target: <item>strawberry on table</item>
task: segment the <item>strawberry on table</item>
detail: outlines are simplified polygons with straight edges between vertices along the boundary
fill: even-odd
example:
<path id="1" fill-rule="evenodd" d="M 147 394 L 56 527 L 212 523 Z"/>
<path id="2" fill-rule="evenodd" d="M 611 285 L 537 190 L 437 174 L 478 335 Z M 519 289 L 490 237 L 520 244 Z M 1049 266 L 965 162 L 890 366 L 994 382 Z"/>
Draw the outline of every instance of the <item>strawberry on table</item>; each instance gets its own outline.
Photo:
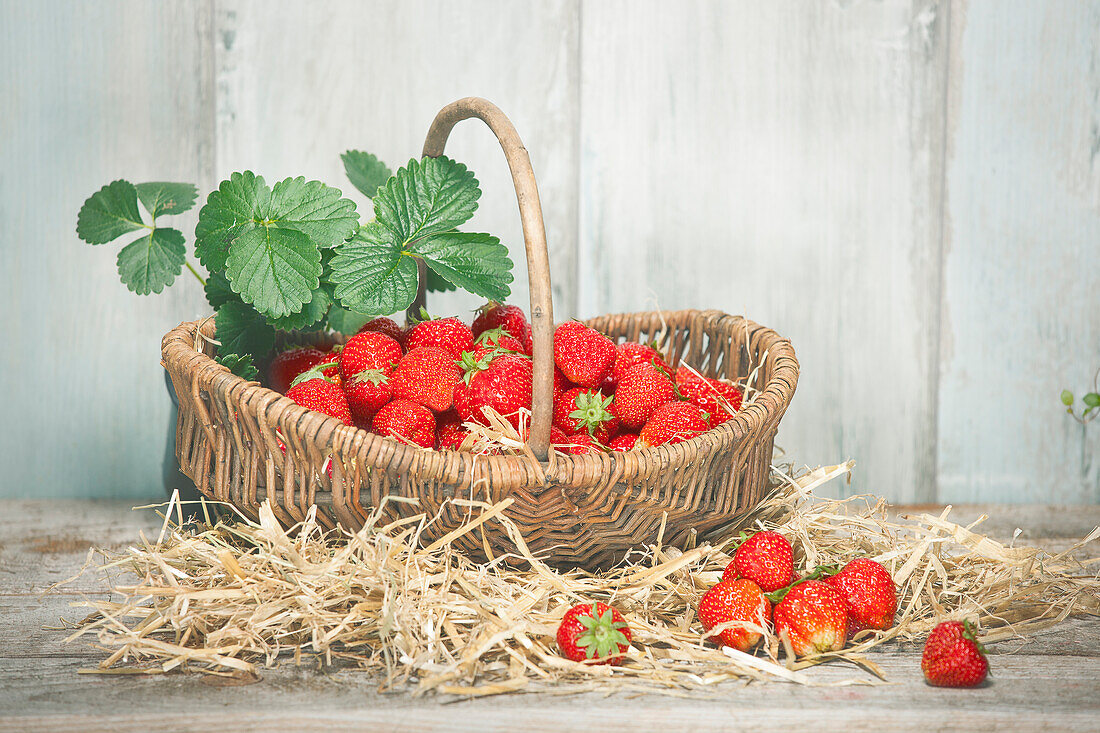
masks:
<path id="1" fill-rule="evenodd" d="M 554 359 L 557 366 L 570 381 L 579 386 L 598 388 L 612 368 L 615 357 L 615 344 L 610 339 L 591 328 L 575 321 L 570 321 L 558 325 L 554 334 Z"/>
<path id="2" fill-rule="evenodd" d="M 827 584 L 814 580 L 807 580 L 794 585 L 774 608 L 773 617 L 776 635 L 786 633 L 796 656 L 840 650 L 847 640 L 848 613 L 846 601 L 839 592 Z"/>
<path id="3" fill-rule="evenodd" d="M 947 621 L 937 625 L 928 636 L 922 655 L 921 668 L 926 679 L 931 685 L 947 687 L 973 687 L 981 684 L 987 676 L 989 667 L 984 648 L 977 640 L 976 631 L 969 621 Z"/>
<path id="4" fill-rule="evenodd" d="M 519 429 L 520 422 L 520 408 L 530 409 L 532 396 L 532 361 L 527 357 L 511 354 L 498 354 L 487 360 L 483 366 L 469 371 L 459 381 L 454 390 L 454 402 L 457 413 L 463 420 L 486 424 L 486 419 L 482 407 L 491 407 Z"/>
<path id="5" fill-rule="evenodd" d="M 381 317 L 372 320 L 363 325 L 358 332 L 360 334 L 368 332 L 376 332 L 388 336 L 403 345 L 405 334 L 405 330 L 392 319 L 385 317 Z"/>
<path id="6" fill-rule="evenodd" d="M 389 381 L 395 398 L 413 401 L 439 412 L 445 411 L 451 408 L 454 401 L 455 386 L 461 381 L 462 375 L 454 357 L 442 348 L 428 346 L 424 347 L 412 347 L 398 363 Z"/>
<path id="7" fill-rule="evenodd" d="M 567 391 L 554 400 L 552 424 L 567 434 L 581 432 L 586 432 L 594 437 L 601 443 L 606 443 L 617 433 L 620 422 L 613 412 L 613 397 L 605 396 L 598 390 L 578 387 Z"/>
<path id="8" fill-rule="evenodd" d="M 648 447 L 682 442 L 709 430 L 710 426 L 705 412 L 695 405 L 685 402 L 668 402 L 655 410 L 640 432 L 637 447 Z"/>
<path id="9" fill-rule="evenodd" d="M 751 580 L 742 578 L 728 581 L 724 580 L 708 590 L 700 600 L 697 615 L 707 631 L 724 623 L 737 622 L 765 628 L 771 615 L 771 605 L 759 586 Z M 747 652 L 762 639 L 762 632 L 735 626 L 723 630 L 709 640 Z"/>
<path id="10" fill-rule="evenodd" d="M 761 531 L 755 533 L 742 542 L 737 548 L 731 561 L 724 572 L 723 579 L 741 577 L 751 579 L 766 592 L 773 592 L 790 584 L 793 574 L 793 549 L 789 541 L 781 534 L 770 531 Z"/>
<path id="11" fill-rule="evenodd" d="M 862 629 L 886 630 L 893 625 L 897 606 L 897 587 L 888 571 L 881 563 L 865 558 L 858 558 L 846 564 L 840 572 L 824 581 L 841 592 L 847 601 L 849 616 L 849 638 Z"/>
<path id="12" fill-rule="evenodd" d="M 470 351 L 473 345 L 473 334 L 470 327 L 456 317 L 423 320 L 412 326 L 405 338 L 404 344 L 407 350 L 424 347 L 434 347 L 443 349 L 456 359 L 461 358 L 463 352 Z"/>
<path id="13" fill-rule="evenodd" d="M 309 347 L 296 347 L 282 351 L 273 359 L 269 368 L 268 381 L 270 388 L 278 392 L 285 394 L 293 380 L 300 374 L 311 368 L 325 358 L 325 353 L 315 348 Z"/>
<path id="14" fill-rule="evenodd" d="M 522 352 L 530 355 L 532 350 L 532 334 L 530 326 L 521 308 L 515 305 L 501 304 L 494 301 L 490 301 L 478 310 L 478 314 L 472 325 L 472 331 L 475 338 L 479 337 L 488 330 L 501 329 L 519 342 L 523 347 Z"/>
<path id="15" fill-rule="evenodd" d="M 575 662 L 591 661 L 601 664 L 619 664 L 630 647 L 631 630 L 618 610 L 601 602 L 580 603 L 566 612 L 558 628 L 556 636 L 559 648 L 564 656 Z"/>
<path id="16" fill-rule="evenodd" d="M 335 417 L 348 425 L 352 425 L 353 421 L 347 399 L 342 389 L 323 374 L 323 364 L 318 364 L 296 377 L 285 395 L 301 406 Z"/>
<path id="17" fill-rule="evenodd" d="M 421 447 L 432 448 L 435 444 L 436 436 L 435 432 L 436 424 L 434 415 L 424 406 L 408 400 L 396 399 L 384 406 L 375 414 L 372 425 L 373 432 L 380 435 L 401 438 Z"/>
<path id="18" fill-rule="evenodd" d="M 711 416 L 712 427 L 716 427 L 732 419 L 742 403 L 743 394 L 735 385 L 716 379 L 703 377 L 685 365 L 681 365 L 676 372 L 676 382 L 678 390 L 687 400 L 700 407 Z"/>
<path id="19" fill-rule="evenodd" d="M 353 377 L 365 371 L 377 371 L 387 376 L 391 374 L 396 363 L 402 358 L 403 352 L 401 345 L 391 337 L 378 332 L 366 332 L 357 334 L 349 339 L 340 351 L 338 357 L 340 371 L 345 383 Z"/>
<path id="20" fill-rule="evenodd" d="M 632 366 L 618 383 L 615 393 L 616 413 L 626 428 L 638 430 L 644 426 L 658 408 L 664 405 L 678 400 L 673 383 L 668 375 L 652 363 L 642 362 Z"/>

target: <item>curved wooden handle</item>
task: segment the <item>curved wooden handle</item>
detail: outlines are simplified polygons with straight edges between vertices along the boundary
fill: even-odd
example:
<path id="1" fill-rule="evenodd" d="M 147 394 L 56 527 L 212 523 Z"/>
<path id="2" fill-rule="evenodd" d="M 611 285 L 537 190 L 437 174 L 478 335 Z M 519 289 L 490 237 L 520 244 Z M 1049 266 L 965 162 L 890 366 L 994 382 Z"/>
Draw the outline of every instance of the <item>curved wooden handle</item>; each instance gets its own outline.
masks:
<path id="1" fill-rule="evenodd" d="M 533 385 L 532 416 L 528 445 L 539 460 L 545 460 L 548 452 L 552 415 L 553 361 L 553 311 L 548 256 L 542 212 L 535 178 L 528 154 L 514 126 L 498 107 L 483 98 L 467 97 L 447 105 L 436 116 L 428 132 L 423 149 L 423 156 L 436 157 L 442 155 L 451 130 L 461 120 L 476 117 L 484 121 L 496 136 L 507 159 L 515 187 L 525 242 L 529 278 L 531 323 L 533 336 Z M 424 266 L 421 262 L 418 294 L 409 312 L 419 313 L 419 308 L 424 304 L 426 279 Z"/>

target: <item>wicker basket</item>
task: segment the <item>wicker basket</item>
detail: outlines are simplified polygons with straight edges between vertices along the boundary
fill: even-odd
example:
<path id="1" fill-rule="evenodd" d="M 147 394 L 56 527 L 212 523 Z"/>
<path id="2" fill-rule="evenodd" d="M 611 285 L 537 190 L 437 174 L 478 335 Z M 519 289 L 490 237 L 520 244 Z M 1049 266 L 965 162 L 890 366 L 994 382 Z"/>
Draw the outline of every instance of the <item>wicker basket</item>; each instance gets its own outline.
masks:
<path id="1" fill-rule="evenodd" d="M 439 538 L 463 523 L 470 510 L 449 500 L 457 498 L 496 502 L 514 500 L 504 512 L 520 527 L 528 548 L 556 566 L 604 567 L 620 560 L 630 548 L 657 541 L 676 546 L 693 541 L 696 535 L 732 523 L 748 514 L 766 495 L 774 436 L 797 383 L 798 365 L 791 343 L 773 331 L 740 317 L 709 310 L 606 315 L 586 322 L 613 338 L 646 342 L 662 335 L 669 364 L 684 361 L 706 375 L 748 381 L 755 394 L 732 421 L 685 442 L 626 452 L 574 456 L 547 450 L 552 410 L 552 313 L 548 261 L 538 194 L 528 156 L 513 126 L 497 108 L 484 100 L 469 97 L 442 109 L 429 131 L 423 154 L 440 156 L 451 129 L 460 120 L 478 116 L 496 133 L 511 167 L 522 219 L 529 268 L 534 346 L 534 392 L 529 447 L 542 461 L 523 456 L 475 456 L 464 452 L 420 449 L 352 427 L 302 407 L 277 392 L 235 376 L 213 360 L 213 319 L 183 323 L 164 336 L 161 355 L 180 400 L 175 449 L 181 468 L 209 498 L 231 503 L 248 516 L 257 516 L 259 505 L 269 499 L 278 518 L 288 526 L 302 520 L 313 505 L 322 524 L 358 529 L 387 495 L 418 499 L 417 503 L 389 501 L 383 510 L 395 518 L 423 512 L 440 517 L 428 527 L 427 537 Z M 515 545 L 498 523 L 490 522 L 454 541 L 464 552 L 483 557 L 515 552 Z M 422 290 L 413 308 L 424 301 Z"/>

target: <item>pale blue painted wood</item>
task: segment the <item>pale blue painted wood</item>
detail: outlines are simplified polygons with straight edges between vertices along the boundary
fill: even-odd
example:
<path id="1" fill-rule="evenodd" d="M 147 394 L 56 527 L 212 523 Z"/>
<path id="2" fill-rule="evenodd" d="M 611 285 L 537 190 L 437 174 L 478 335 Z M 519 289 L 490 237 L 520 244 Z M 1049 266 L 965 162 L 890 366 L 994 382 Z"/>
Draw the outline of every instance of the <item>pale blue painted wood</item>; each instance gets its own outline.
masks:
<path id="1" fill-rule="evenodd" d="M 949 126 L 952 141 L 948 160 L 942 374 L 939 398 L 939 480 L 941 501 L 1100 502 L 1100 421 L 1084 429 L 1065 415 L 1057 397 L 1064 387 L 1083 393 L 1100 363 L 1100 2 L 975 2 L 952 16 L 953 32 Z"/>

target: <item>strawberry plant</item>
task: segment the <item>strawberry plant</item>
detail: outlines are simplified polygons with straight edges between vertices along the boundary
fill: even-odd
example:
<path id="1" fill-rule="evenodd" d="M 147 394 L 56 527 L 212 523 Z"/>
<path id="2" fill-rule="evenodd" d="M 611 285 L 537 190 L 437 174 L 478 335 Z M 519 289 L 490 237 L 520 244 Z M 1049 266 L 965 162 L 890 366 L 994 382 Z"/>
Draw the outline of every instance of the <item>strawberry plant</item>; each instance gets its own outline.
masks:
<path id="1" fill-rule="evenodd" d="M 257 378 L 255 363 L 273 348 L 277 331 L 329 329 L 352 334 L 369 320 L 406 310 L 416 297 L 422 264 L 428 290 L 452 290 L 458 287 L 491 300 L 503 301 L 510 293 L 512 263 L 503 244 L 493 235 L 457 231 L 474 215 L 481 192 L 474 174 L 463 165 L 446 157 L 415 159 L 394 173 L 372 154 L 352 150 L 341 156 L 350 182 L 373 201 L 374 218 L 362 224 L 355 204 L 335 188 L 300 177 L 269 184 L 251 171 L 235 172 L 207 197 L 195 228 L 194 256 L 207 272 L 205 278 L 187 256 L 184 234 L 177 228 L 162 226 L 163 218 L 190 210 L 197 199 L 197 187 L 187 183 L 139 183 L 116 179 L 88 198 L 78 214 L 77 235 L 91 245 L 106 244 L 134 232 L 142 232 L 117 255 L 121 282 L 134 293 L 148 296 L 170 286 L 186 267 L 203 285 L 208 302 L 215 311 L 220 363 L 247 379 Z"/>
<path id="2" fill-rule="evenodd" d="M 1061 401 L 1066 408 L 1066 412 L 1072 416 L 1076 421 L 1084 425 L 1094 419 L 1100 412 L 1100 388 L 1098 388 L 1098 380 L 1100 380 L 1100 369 L 1094 377 L 1092 390 L 1083 395 L 1082 399 L 1083 407 L 1079 416 L 1074 407 L 1075 398 L 1072 392 L 1064 389 L 1061 394 Z"/>

